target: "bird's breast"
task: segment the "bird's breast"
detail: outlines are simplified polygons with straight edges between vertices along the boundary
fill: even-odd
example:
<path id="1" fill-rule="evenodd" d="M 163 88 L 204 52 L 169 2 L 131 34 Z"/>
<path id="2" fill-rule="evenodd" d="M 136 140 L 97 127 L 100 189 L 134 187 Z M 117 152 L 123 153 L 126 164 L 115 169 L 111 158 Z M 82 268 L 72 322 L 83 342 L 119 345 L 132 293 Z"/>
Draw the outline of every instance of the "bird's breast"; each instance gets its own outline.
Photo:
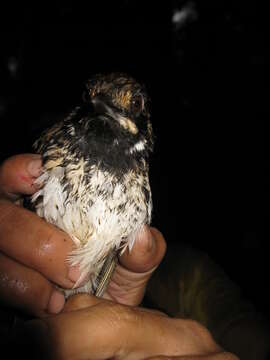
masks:
<path id="1" fill-rule="evenodd" d="M 119 242 L 126 241 L 130 234 L 134 233 L 146 223 L 150 223 L 152 206 L 150 185 L 147 174 L 135 172 L 131 170 L 124 174 L 120 179 L 109 171 L 103 170 L 94 165 L 89 168 L 87 173 L 85 173 L 85 163 L 82 161 L 74 166 L 69 165 L 67 168 L 57 167 L 47 171 L 43 188 L 36 193 L 34 199 L 40 216 L 45 217 L 47 221 L 55 224 L 70 234 L 82 244 L 88 243 L 94 234 L 105 241 L 108 239 Z"/>

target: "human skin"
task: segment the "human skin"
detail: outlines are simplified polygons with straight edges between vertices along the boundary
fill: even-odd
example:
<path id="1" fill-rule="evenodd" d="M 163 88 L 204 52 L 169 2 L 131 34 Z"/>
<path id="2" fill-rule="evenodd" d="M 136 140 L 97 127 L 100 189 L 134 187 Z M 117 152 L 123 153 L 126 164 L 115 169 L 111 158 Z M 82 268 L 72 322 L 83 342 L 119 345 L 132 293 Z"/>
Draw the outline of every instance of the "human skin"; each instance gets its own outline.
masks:
<path id="1" fill-rule="evenodd" d="M 36 346 L 40 352 L 40 348 L 46 359 L 60 360 L 109 359 L 122 360 L 163 359 L 238 360 L 235 356 L 223 351 L 215 342 L 210 334 L 203 326 L 192 320 L 171 318 L 161 312 L 118 304 L 111 301 L 84 294 L 80 294 L 72 297 L 68 300 L 62 313 L 57 315 L 29 322 L 26 328 L 26 334 L 31 337 L 35 334 Z"/>
<path id="2" fill-rule="evenodd" d="M 136 241 L 132 252 L 123 254 L 103 300 L 86 294 L 73 296 L 65 303 L 62 294 L 54 287 L 53 283 L 70 289 L 80 275 L 78 269 L 70 269 L 65 261 L 67 254 L 73 249 L 73 243 L 69 236 L 62 231 L 47 223 L 34 214 L 19 205 L 22 194 L 31 194 L 36 191 L 34 180 L 41 172 L 41 163 L 38 155 L 24 154 L 6 160 L 0 167 L 0 251 L 0 301 L 39 317 L 35 320 L 25 322 L 22 333 L 14 341 L 19 341 L 20 346 L 31 339 L 26 351 L 38 350 L 38 358 L 68 359 L 124 359 L 129 360 L 138 359 L 189 359 L 236 360 L 234 356 L 225 352 L 216 344 L 207 330 L 195 321 L 183 319 L 173 319 L 162 313 L 137 307 L 141 301 L 149 278 L 164 256 L 166 245 L 163 237 L 157 229 L 147 227 L 143 237 Z"/>
<path id="3" fill-rule="evenodd" d="M 0 165 L 0 298 L 1 302 L 23 310 L 33 315 L 41 317 L 60 312 L 64 306 L 65 300 L 63 294 L 53 285 L 56 284 L 64 288 L 71 288 L 80 276 L 79 267 L 70 268 L 66 260 L 67 256 L 74 247 L 72 240 L 65 232 L 46 222 L 35 214 L 19 205 L 22 195 L 32 195 L 37 189 L 34 182 L 41 172 L 41 160 L 38 154 L 20 154 L 7 159 Z M 155 268 L 159 265 L 165 253 L 166 243 L 161 233 L 156 229 L 146 226 L 143 235 L 137 239 L 131 252 L 126 251 L 119 259 L 119 264 L 108 287 L 104 297 L 128 305 L 138 305 L 142 300 L 147 282 Z"/>

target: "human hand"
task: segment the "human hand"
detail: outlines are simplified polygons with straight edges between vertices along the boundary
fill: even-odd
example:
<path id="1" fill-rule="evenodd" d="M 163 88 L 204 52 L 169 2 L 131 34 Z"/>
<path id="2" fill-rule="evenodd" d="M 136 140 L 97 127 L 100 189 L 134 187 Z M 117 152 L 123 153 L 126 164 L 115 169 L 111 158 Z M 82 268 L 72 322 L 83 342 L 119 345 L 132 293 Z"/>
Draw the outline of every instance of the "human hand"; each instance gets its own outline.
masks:
<path id="1" fill-rule="evenodd" d="M 173 319 L 160 312 L 117 304 L 117 303 L 84 294 L 72 296 L 67 302 L 61 314 L 34 321 L 28 322 L 25 333 L 28 338 L 35 339 L 35 348 L 38 352 L 36 358 L 41 352 L 46 358 L 61 360 L 80 359 L 115 359 L 136 360 L 152 358 L 157 359 L 173 359 L 189 359 L 236 360 L 237 358 L 230 354 L 224 352 L 215 342 L 208 331 L 202 326 L 194 321 L 186 319 Z"/>
<path id="2" fill-rule="evenodd" d="M 41 174 L 41 161 L 39 155 L 27 154 L 10 157 L 0 167 L 0 301 L 28 312 L 36 316 L 45 316 L 49 313 L 57 313 L 61 311 L 65 302 L 64 295 L 52 284 L 56 284 L 64 288 L 71 288 L 78 279 L 80 275 L 78 267 L 69 268 L 66 259 L 73 248 L 73 242 L 67 234 L 40 218 L 35 214 L 18 205 L 21 195 L 32 195 L 37 189 L 33 181 Z M 142 299 L 147 281 L 154 269 L 160 262 L 165 252 L 166 244 L 161 234 L 155 229 L 148 230 L 147 226 L 143 237 L 135 242 L 132 252 L 123 254 L 120 258 L 120 262 L 109 285 L 104 297 L 129 305 L 138 305 Z"/>
<path id="3" fill-rule="evenodd" d="M 63 294 L 55 288 L 54 283 L 66 288 L 71 288 L 74 284 L 73 274 L 69 275 L 69 269 L 65 260 L 67 255 L 73 249 L 73 243 L 67 234 L 47 223 L 35 214 L 17 205 L 22 194 L 31 195 L 37 190 L 33 182 L 41 172 L 41 160 L 38 155 L 24 154 L 9 158 L 0 166 L 0 295 L 0 301 L 12 307 L 18 308 L 36 316 L 44 316 L 50 313 L 57 313 L 63 308 L 65 300 Z"/>
<path id="4" fill-rule="evenodd" d="M 117 302 L 123 304 L 136 306 L 140 304 L 143 298 L 148 281 L 156 268 L 160 263 L 166 251 L 166 243 L 161 233 L 156 228 L 145 226 L 143 233 L 136 239 L 131 252 L 127 249 L 119 258 L 119 263 L 116 268 L 111 280 L 103 297 Z"/>

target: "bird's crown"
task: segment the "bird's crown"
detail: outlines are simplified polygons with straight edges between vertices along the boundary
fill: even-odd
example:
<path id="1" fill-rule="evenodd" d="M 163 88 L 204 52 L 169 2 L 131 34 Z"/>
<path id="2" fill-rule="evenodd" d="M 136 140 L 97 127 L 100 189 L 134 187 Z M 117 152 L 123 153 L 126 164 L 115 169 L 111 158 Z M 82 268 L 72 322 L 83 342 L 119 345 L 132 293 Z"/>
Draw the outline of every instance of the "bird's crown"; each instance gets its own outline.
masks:
<path id="1" fill-rule="evenodd" d="M 133 117 L 137 117 L 141 115 L 149 116 L 149 100 L 144 86 L 140 84 L 133 78 L 123 73 L 112 73 L 107 75 L 99 74 L 96 75 L 86 82 L 86 86 L 87 90 L 84 96 L 85 100 L 89 100 L 95 102 L 96 99 L 100 99 L 113 106 L 120 111 Z"/>

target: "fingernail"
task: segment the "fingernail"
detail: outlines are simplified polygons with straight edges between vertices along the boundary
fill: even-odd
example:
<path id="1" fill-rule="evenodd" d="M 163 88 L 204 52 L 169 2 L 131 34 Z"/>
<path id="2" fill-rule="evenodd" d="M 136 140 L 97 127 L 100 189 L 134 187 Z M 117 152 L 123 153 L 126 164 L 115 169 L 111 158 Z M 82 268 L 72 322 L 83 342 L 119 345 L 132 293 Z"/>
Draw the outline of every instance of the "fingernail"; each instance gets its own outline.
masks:
<path id="1" fill-rule="evenodd" d="M 39 158 L 31 161 L 28 165 L 27 169 L 30 175 L 34 177 L 37 177 L 41 175 L 42 167 L 42 163 L 41 158 Z"/>
<path id="2" fill-rule="evenodd" d="M 142 243 L 143 243 L 143 248 L 144 246 L 145 250 L 150 252 L 152 251 L 155 244 L 154 238 L 150 230 L 149 226 L 144 226 L 143 230 L 142 231 L 139 235 L 137 240 Z"/>
<path id="3" fill-rule="evenodd" d="M 65 303 L 65 299 L 64 294 L 57 290 L 53 290 L 47 308 L 47 312 L 52 314 L 56 314 L 60 312 L 63 308 Z"/>
<path id="4" fill-rule="evenodd" d="M 73 282 L 77 282 L 79 280 L 81 273 L 80 274 L 80 269 L 79 265 L 77 265 L 70 267 L 70 268 L 68 272 L 68 278 Z"/>
<path id="5" fill-rule="evenodd" d="M 155 245 L 155 241 L 153 236 L 151 232 L 149 227 L 148 226 L 147 235 L 147 247 L 148 251 L 152 251 Z"/>

